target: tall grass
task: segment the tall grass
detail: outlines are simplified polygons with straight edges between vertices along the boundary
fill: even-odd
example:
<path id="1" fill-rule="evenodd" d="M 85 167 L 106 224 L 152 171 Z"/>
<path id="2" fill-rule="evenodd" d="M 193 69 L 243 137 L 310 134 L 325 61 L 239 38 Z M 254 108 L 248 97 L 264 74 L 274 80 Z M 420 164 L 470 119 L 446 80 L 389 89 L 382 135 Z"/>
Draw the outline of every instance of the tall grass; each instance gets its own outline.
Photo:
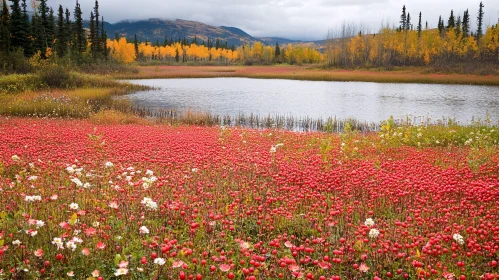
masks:
<path id="1" fill-rule="evenodd" d="M 450 84 L 499 86 L 499 75 L 494 75 L 483 76 L 475 75 L 451 74 L 426 74 L 415 71 L 417 70 L 407 71 L 382 72 L 378 71 L 338 70 L 327 70 L 315 68 L 309 68 L 293 66 L 244 67 L 238 66 L 216 67 L 192 66 L 194 67 L 182 66 L 147 66 L 143 67 L 139 67 L 140 72 L 136 73 L 115 74 L 115 78 L 126 79 L 189 78 L 241 77 L 264 79 L 282 79 L 299 80 L 322 81 L 351 81 L 366 82 L 389 83 L 411 83 L 434 84 Z"/>

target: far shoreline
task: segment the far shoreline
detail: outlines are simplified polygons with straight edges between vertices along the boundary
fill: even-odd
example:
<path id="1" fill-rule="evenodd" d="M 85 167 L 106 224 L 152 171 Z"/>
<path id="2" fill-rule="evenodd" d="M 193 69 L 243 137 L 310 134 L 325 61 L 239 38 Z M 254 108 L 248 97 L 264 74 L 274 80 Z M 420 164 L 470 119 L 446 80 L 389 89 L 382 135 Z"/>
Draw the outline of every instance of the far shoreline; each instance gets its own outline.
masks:
<path id="1" fill-rule="evenodd" d="M 381 71 L 365 69 L 358 70 L 338 69 L 322 69 L 317 66 L 291 66 L 285 65 L 263 66 L 208 66 L 159 65 L 155 66 L 138 66 L 139 73 L 116 74 L 112 76 L 117 79 L 161 79 L 184 78 L 221 78 L 226 77 L 247 78 L 270 79 L 280 79 L 314 81 L 368 82 L 385 83 L 405 83 L 438 84 L 472 85 L 499 86 L 499 75 L 490 75 L 484 76 L 472 74 L 422 73 L 425 68 L 410 68 L 392 71 L 381 70 Z"/>

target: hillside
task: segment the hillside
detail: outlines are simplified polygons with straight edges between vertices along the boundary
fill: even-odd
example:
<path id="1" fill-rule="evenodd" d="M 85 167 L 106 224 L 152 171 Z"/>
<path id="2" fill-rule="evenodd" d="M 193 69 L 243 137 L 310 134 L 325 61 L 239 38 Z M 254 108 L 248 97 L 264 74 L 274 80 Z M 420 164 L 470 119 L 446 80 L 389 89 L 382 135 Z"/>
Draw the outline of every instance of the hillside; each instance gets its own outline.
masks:
<path id="1" fill-rule="evenodd" d="M 280 44 L 286 44 L 291 43 L 295 44 L 308 43 L 301 41 L 275 37 L 259 38 L 255 38 L 239 28 L 223 26 L 214 26 L 194 21 L 183 20 L 179 19 L 175 20 L 168 20 L 153 18 L 146 20 L 130 21 L 126 20 L 112 24 L 107 22 L 105 26 L 109 37 L 114 38 L 115 34 L 130 39 L 136 34 L 139 40 L 143 41 L 147 40 L 151 42 L 164 42 L 165 38 L 177 40 L 179 38 L 185 38 L 191 40 L 197 37 L 200 42 L 204 41 L 220 39 L 223 44 L 227 41 L 229 46 L 233 45 L 238 46 L 249 43 L 261 42 L 267 45 L 275 45 L 277 41 Z"/>
<path id="2" fill-rule="evenodd" d="M 122 21 L 114 24 L 106 23 L 106 29 L 110 37 L 114 37 L 117 32 L 121 37 L 133 38 L 136 33 L 140 40 L 146 40 L 153 42 L 158 41 L 163 42 L 167 36 L 168 40 L 172 38 L 175 40 L 179 38 L 184 38 L 191 40 L 197 37 L 200 42 L 204 41 L 220 39 L 223 43 L 228 42 L 228 45 L 239 45 L 247 43 L 254 43 L 258 40 L 240 29 L 233 27 L 219 27 L 197 22 L 178 19 L 176 20 L 148 19 L 149 20 L 129 21 Z"/>

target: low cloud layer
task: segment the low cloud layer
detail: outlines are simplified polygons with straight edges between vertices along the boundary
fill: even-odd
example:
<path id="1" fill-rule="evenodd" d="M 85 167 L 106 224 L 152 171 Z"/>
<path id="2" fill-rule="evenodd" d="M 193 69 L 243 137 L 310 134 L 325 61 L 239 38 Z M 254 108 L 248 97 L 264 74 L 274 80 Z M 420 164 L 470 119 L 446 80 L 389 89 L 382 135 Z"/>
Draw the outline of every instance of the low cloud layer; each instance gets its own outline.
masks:
<path id="1" fill-rule="evenodd" d="M 113 22 L 129 19 L 133 20 L 150 18 L 177 19 L 193 20 L 218 26 L 231 26 L 240 28 L 252 35 L 258 37 L 283 37 L 292 39 L 315 40 L 324 39 L 328 30 L 340 26 L 342 22 L 351 22 L 365 26 L 372 31 L 376 31 L 382 23 L 398 24 L 400 13 L 405 2 L 394 0 L 293 0 L 175 0 L 145 0 L 139 1 L 133 0 L 100 0 L 100 11 L 106 21 Z M 423 13 L 423 22 L 428 21 L 430 27 L 436 27 L 439 15 L 447 21 L 451 8 L 459 16 L 468 8 L 473 19 L 471 24 L 475 25 L 479 1 L 461 0 L 409 0 L 405 4 L 413 19 L 412 23 L 416 26 L 419 12 Z M 484 0 L 485 10 L 485 24 L 495 24 L 499 17 L 499 1 L 493 0 Z M 73 10 L 75 0 L 48 0 L 49 4 L 54 7 L 60 4 Z M 85 15 L 89 15 L 94 3 L 94 0 L 79 0 Z"/>

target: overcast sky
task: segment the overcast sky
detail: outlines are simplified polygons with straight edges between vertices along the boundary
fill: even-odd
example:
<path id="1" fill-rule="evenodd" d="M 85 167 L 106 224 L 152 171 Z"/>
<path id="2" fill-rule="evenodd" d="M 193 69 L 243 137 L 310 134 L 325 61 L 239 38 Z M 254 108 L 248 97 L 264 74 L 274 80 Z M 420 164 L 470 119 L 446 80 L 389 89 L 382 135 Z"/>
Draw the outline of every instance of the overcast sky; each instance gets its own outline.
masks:
<path id="1" fill-rule="evenodd" d="M 192 20 L 218 26 L 231 26 L 240 28 L 255 37 L 282 37 L 292 39 L 315 40 L 325 39 L 328 29 L 334 29 L 345 21 L 368 26 L 372 31 L 376 31 L 383 22 L 398 23 L 402 6 L 405 4 L 413 19 L 412 23 L 416 26 L 420 10 L 423 15 L 423 22 L 428 21 L 431 28 L 436 26 L 440 14 L 446 22 L 452 8 L 456 14 L 461 14 L 468 8 L 473 19 L 471 23 L 475 26 L 479 0 L 372 0 L 368 1 L 360 0 L 139 0 L 99 0 L 100 10 L 106 21 L 113 22 L 129 19 L 143 19 L 152 18 Z M 495 24 L 499 17 L 499 0 L 483 0 L 485 7 L 485 24 Z M 73 10 L 76 0 L 48 0 L 49 5 L 54 7 L 60 4 Z M 80 0 L 84 14 L 89 15 L 95 0 Z"/>

